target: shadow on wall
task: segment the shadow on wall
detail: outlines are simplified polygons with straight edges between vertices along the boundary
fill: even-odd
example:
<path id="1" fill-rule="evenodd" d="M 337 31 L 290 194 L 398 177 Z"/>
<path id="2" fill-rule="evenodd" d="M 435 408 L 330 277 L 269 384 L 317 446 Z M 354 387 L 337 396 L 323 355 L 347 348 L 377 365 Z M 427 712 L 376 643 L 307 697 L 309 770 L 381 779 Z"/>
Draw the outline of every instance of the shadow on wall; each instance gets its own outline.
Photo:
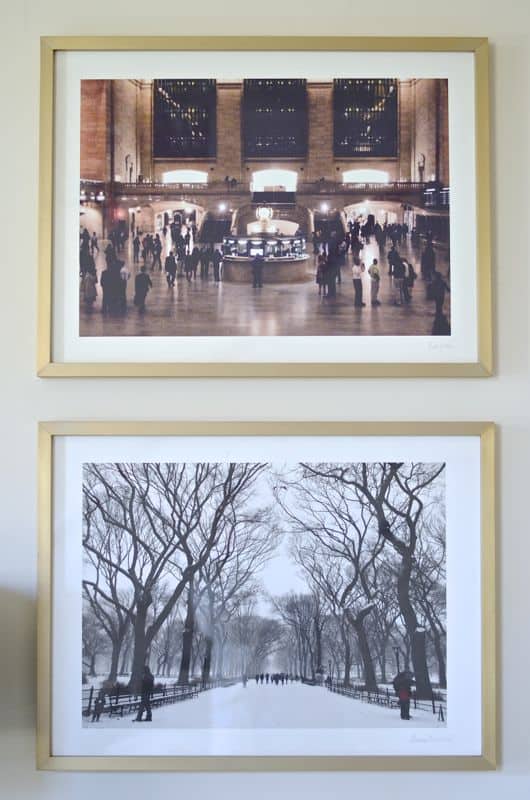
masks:
<path id="1" fill-rule="evenodd" d="M 36 681 L 36 605 L 33 597 L 0 587 L 0 639 L 1 645 L 0 668 L 0 732 L 20 729 L 35 728 Z"/>

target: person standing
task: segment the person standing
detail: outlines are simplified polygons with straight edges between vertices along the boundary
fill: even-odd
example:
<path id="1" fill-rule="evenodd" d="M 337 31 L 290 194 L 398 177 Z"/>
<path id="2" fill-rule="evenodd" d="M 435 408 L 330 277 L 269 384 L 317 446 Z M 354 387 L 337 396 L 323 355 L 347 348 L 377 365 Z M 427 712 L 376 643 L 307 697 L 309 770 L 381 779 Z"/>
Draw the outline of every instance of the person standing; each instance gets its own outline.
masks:
<path id="1" fill-rule="evenodd" d="M 151 279 L 147 273 L 145 266 L 142 266 L 140 272 L 136 275 L 135 282 L 135 290 L 134 303 L 137 307 L 140 313 L 145 313 L 145 303 L 148 292 L 152 287 L 152 283 Z"/>
<path id="2" fill-rule="evenodd" d="M 212 258 L 213 266 L 214 282 L 219 283 L 221 279 L 221 271 L 223 260 L 223 256 L 220 250 L 217 248 L 214 252 Z"/>
<path id="3" fill-rule="evenodd" d="M 422 276 L 425 281 L 430 282 L 432 279 L 436 269 L 436 258 L 433 246 L 431 241 L 429 240 L 421 257 L 421 267 L 420 267 Z"/>
<path id="4" fill-rule="evenodd" d="M 191 255 L 192 263 L 192 267 L 193 277 L 195 281 L 197 277 L 197 271 L 200 259 L 200 253 L 199 249 L 196 245 L 192 251 Z"/>
<path id="5" fill-rule="evenodd" d="M 140 722 L 142 721 L 143 713 L 145 710 L 146 714 L 145 722 L 152 722 L 151 695 L 153 694 L 154 686 L 154 677 L 149 667 L 146 664 L 141 683 L 141 700 L 135 721 Z M 150 281 L 149 276 L 146 276 Z"/>
<path id="6" fill-rule="evenodd" d="M 377 259 L 374 258 L 372 263 L 368 269 L 368 274 L 370 278 L 370 286 L 371 306 L 377 306 L 382 305 L 378 299 L 378 294 L 380 286 L 380 271 Z"/>
<path id="7" fill-rule="evenodd" d="M 449 287 L 438 271 L 435 270 L 430 288 L 430 297 L 435 303 L 435 312 L 436 316 L 443 315 L 443 309 L 446 291 L 450 291 Z"/>
<path id="8" fill-rule="evenodd" d="M 133 240 L 133 262 L 137 265 L 139 262 L 139 258 L 141 247 L 141 242 L 139 237 L 137 233 Z"/>
<path id="9" fill-rule="evenodd" d="M 120 273 L 120 280 L 121 278 L 119 297 L 119 302 L 120 310 L 125 313 L 127 306 L 127 283 L 130 278 L 130 272 L 126 266 L 125 262 L 121 262 Z"/>
<path id="10" fill-rule="evenodd" d="M 157 264 L 160 272 L 162 270 L 161 259 L 162 247 L 162 243 L 158 232 L 153 242 L 153 259 L 152 270 L 155 270 Z"/>
<path id="11" fill-rule="evenodd" d="M 358 257 L 354 257 L 353 261 L 352 270 L 353 285 L 355 297 L 354 302 L 354 307 L 363 307 L 367 304 L 363 302 L 362 276 L 365 270 L 365 265 Z"/>
<path id="12" fill-rule="evenodd" d="M 96 250 L 99 254 L 99 249 L 97 236 L 96 232 L 93 232 L 90 242 L 90 249 L 93 257 Z"/>
<path id="13" fill-rule="evenodd" d="M 96 287 L 97 281 L 97 274 L 95 270 L 91 270 L 86 272 L 82 280 L 82 290 L 85 306 L 87 310 L 92 310 L 92 308 L 97 296 L 97 291 Z"/>
<path id="14" fill-rule="evenodd" d="M 253 258 L 252 264 L 253 288 L 262 288 L 263 284 L 262 282 L 263 264 L 264 260 L 263 256 L 258 254 Z"/>

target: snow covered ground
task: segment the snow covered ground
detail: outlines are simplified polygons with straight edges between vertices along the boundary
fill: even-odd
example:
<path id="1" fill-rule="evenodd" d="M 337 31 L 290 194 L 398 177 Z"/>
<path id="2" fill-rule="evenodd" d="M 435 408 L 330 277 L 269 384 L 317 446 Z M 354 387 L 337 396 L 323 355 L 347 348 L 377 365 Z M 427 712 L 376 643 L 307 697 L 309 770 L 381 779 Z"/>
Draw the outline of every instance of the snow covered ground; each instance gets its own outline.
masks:
<path id="1" fill-rule="evenodd" d="M 153 709 L 153 722 L 140 725 L 143 730 L 147 727 L 188 729 L 223 728 L 248 729 L 295 728 L 299 729 L 334 728 L 444 728 L 446 723 L 437 722 L 437 717 L 429 712 L 411 710 L 411 721 L 401 721 L 398 709 L 391 709 L 366 703 L 329 692 L 325 688 L 308 686 L 300 683 L 292 683 L 285 686 L 267 685 L 256 685 L 254 681 L 249 681 L 245 689 L 241 684 L 202 692 L 197 698 Z M 99 723 L 92 723 L 83 717 L 83 727 L 134 728 L 140 724 L 133 722 L 134 715 L 121 718 L 102 717 Z"/>

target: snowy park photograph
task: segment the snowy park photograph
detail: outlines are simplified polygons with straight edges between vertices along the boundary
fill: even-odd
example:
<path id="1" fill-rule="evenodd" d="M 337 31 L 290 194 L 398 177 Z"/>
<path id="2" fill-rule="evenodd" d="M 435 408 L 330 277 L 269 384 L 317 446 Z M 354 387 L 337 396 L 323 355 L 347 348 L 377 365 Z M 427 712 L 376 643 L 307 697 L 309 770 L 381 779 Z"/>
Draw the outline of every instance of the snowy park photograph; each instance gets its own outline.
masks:
<path id="1" fill-rule="evenodd" d="M 87 731 L 113 730 L 129 738 L 135 731 L 257 731 L 387 729 L 390 735 L 401 736 L 396 729 L 445 729 L 448 723 L 447 664 L 447 560 L 446 465 L 445 461 L 273 462 L 84 462 L 82 471 L 82 651 L 79 655 L 80 726 Z"/>

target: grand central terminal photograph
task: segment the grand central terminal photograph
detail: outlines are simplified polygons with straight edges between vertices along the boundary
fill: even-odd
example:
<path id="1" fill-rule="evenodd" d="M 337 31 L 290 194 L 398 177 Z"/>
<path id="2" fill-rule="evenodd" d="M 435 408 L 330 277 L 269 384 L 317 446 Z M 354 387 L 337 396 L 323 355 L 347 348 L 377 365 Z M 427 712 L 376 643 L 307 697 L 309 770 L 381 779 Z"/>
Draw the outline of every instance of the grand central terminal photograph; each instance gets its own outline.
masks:
<path id="1" fill-rule="evenodd" d="M 447 336 L 451 335 L 450 206 L 448 80 L 430 78 L 338 78 L 318 80 L 298 78 L 225 81 L 210 79 L 82 79 L 81 108 L 79 242 L 79 333 L 80 337 L 365 336 Z"/>

